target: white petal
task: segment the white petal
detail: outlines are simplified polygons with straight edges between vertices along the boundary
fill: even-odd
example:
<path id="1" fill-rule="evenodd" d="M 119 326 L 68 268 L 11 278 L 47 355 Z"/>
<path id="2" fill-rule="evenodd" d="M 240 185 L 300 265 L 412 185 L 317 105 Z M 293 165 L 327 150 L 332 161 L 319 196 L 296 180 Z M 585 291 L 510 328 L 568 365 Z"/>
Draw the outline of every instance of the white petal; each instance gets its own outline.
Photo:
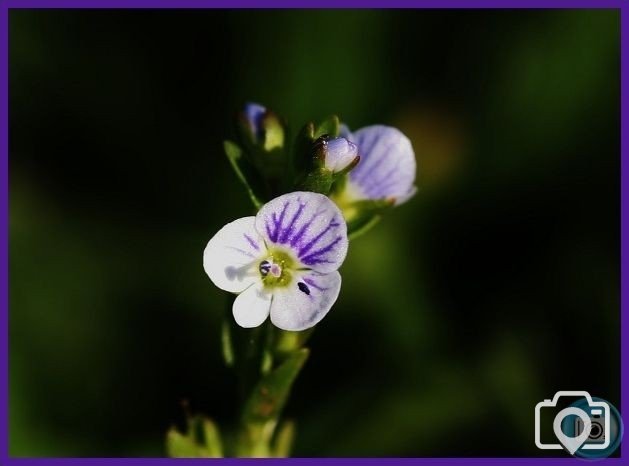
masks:
<path id="1" fill-rule="evenodd" d="M 203 263 L 205 271 L 214 284 L 225 291 L 236 293 L 241 292 L 261 277 L 257 268 L 259 263 L 266 254 L 266 250 L 263 239 L 258 234 L 254 226 L 255 217 L 251 216 L 239 219 L 228 224 L 218 231 L 208 243 L 204 252 Z"/>
<path id="2" fill-rule="evenodd" d="M 271 293 L 267 291 L 261 281 L 252 285 L 236 297 L 232 310 L 236 323 L 240 326 L 246 328 L 256 327 L 262 324 L 268 316 L 271 303 Z"/>
<path id="3" fill-rule="evenodd" d="M 264 236 L 270 248 L 274 244 L 282 246 L 292 252 L 293 256 L 300 261 L 303 266 L 323 273 L 327 273 L 338 269 L 344 260 L 348 250 L 347 226 L 339 209 L 329 198 L 321 194 L 309 192 L 294 192 L 277 197 L 266 204 L 257 213 L 255 225 L 259 233 Z"/>
<path id="4" fill-rule="evenodd" d="M 309 328 L 317 324 L 328 312 L 338 297 L 341 285 L 341 276 L 337 271 L 327 274 L 322 274 L 312 271 L 300 271 L 295 274 L 291 283 L 288 287 L 275 289 L 271 309 L 271 320 L 274 325 L 284 330 L 297 331 Z"/>

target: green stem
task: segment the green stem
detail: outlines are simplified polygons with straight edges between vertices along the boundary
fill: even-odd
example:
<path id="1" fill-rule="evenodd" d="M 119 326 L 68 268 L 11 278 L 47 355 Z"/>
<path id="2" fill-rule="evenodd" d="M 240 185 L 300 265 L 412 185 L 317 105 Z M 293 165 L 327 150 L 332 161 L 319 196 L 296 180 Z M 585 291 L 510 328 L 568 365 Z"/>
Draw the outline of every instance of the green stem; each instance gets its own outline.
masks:
<path id="1" fill-rule="evenodd" d="M 234 439 L 233 454 L 242 457 L 256 457 L 287 456 L 294 436 L 294 424 L 284 423 L 277 429 L 282 410 L 289 397 L 292 386 L 310 352 L 303 347 L 312 332 L 312 328 L 302 332 L 289 332 L 276 328 L 268 321 L 256 328 L 246 329 L 239 327 L 234 321 L 231 310 L 233 298 L 228 300 L 222 334 L 223 354 L 227 365 L 233 369 L 237 376 L 240 399 L 238 430 Z"/>

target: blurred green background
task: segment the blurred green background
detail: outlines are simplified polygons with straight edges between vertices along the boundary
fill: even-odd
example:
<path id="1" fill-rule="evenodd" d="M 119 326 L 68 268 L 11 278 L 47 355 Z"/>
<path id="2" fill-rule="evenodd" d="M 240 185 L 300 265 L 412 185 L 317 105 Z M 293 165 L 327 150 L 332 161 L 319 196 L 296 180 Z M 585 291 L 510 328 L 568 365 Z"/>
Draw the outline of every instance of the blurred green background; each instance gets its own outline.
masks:
<path id="1" fill-rule="evenodd" d="M 10 454 L 18 456 L 161 456 L 166 428 L 182 420 L 181 399 L 222 423 L 232 423 L 236 410 L 235 380 L 220 359 L 219 324 L 226 297 L 204 275 L 201 258 L 206 242 L 225 223 L 252 211 L 222 152 L 221 140 L 232 136 L 231 116 L 247 100 L 262 102 L 285 116 L 295 131 L 303 122 L 336 113 L 353 128 L 375 123 L 399 126 L 412 140 L 419 165 L 419 193 L 413 200 L 391 212 L 373 231 L 353 242 L 342 270 L 344 283 L 338 303 L 311 338 L 312 356 L 296 385 L 286 413 L 299 422 L 295 456 L 549 456 L 533 446 L 533 407 L 559 389 L 583 389 L 619 405 L 619 15 L 615 10 L 220 11 L 10 10 Z"/>

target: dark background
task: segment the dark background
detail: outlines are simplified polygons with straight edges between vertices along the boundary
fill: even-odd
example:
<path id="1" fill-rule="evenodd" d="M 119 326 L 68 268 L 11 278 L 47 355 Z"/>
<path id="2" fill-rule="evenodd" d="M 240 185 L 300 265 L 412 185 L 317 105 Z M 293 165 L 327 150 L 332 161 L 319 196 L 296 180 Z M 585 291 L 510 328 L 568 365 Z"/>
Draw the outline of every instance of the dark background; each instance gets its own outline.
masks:
<path id="1" fill-rule="evenodd" d="M 298 420 L 297 456 L 550 455 L 533 446 L 533 408 L 560 389 L 584 389 L 619 406 L 619 16 L 614 10 L 340 11 L 112 11 L 10 10 L 10 454 L 21 456 L 162 456 L 165 429 L 182 418 L 180 400 L 188 399 L 192 408 L 229 425 L 236 413 L 235 381 L 220 359 L 219 324 L 226 296 L 205 277 L 200 260 L 207 240 L 226 222 L 251 213 L 247 197 L 229 168 L 220 143 L 232 135 L 231 116 L 247 99 L 262 102 L 285 116 L 295 130 L 306 121 L 336 113 L 354 129 L 374 122 L 398 126 L 412 139 L 419 167 L 419 195 L 390 213 L 372 232 L 353 242 L 342 270 L 344 284 L 338 303 L 311 338 L 312 356 L 295 387 L 286 413 Z"/>

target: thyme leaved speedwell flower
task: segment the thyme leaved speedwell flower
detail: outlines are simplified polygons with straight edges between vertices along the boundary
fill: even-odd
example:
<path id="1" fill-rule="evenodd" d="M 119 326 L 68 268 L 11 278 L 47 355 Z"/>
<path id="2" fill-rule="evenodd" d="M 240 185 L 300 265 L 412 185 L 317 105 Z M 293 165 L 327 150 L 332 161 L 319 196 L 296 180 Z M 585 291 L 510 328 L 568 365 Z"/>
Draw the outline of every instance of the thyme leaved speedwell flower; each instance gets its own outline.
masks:
<path id="1" fill-rule="evenodd" d="M 333 174 L 343 173 L 347 173 L 359 163 L 360 159 L 357 146 L 343 137 L 331 138 L 325 136 L 320 138 L 315 144 L 315 152 L 321 153 L 322 165 Z"/>
<path id="2" fill-rule="evenodd" d="M 282 412 L 292 388 L 310 353 L 305 344 L 314 326 L 326 316 L 338 298 L 341 286 L 341 276 L 338 271 L 346 256 L 350 239 L 366 232 L 382 218 L 387 210 L 408 200 L 415 192 L 415 157 L 410 141 L 397 129 L 384 126 L 369 126 L 352 133 L 341 125 L 338 117 L 333 115 L 320 122 L 306 122 L 292 139 L 289 125 L 280 115 L 260 104 L 248 103 L 235 115 L 233 139 L 224 141 L 224 151 L 235 174 L 258 214 L 237 219 L 221 228 L 208 242 L 203 255 L 203 269 L 216 286 L 237 296 L 230 299 L 220 330 L 220 343 L 225 363 L 234 373 L 240 400 L 238 420 L 227 427 L 226 433 L 208 417 L 187 412 L 185 429 L 170 428 L 167 437 L 168 454 L 177 457 L 218 457 L 223 456 L 284 457 L 290 454 L 294 429 L 292 421 L 282 421 Z"/>
<path id="3" fill-rule="evenodd" d="M 270 314 L 272 323 L 281 329 L 294 331 L 307 329 L 317 324 L 328 312 L 338 297 L 341 284 L 341 277 L 337 270 L 344 261 L 348 247 L 347 228 L 341 212 L 325 195 L 309 192 L 293 192 L 276 198 L 265 204 L 256 215 L 239 219 L 224 226 L 209 242 L 205 250 L 203 261 L 205 271 L 214 284 L 223 290 L 239 294 L 233 304 L 233 315 L 238 325 L 248 328 L 261 325 Z"/>

